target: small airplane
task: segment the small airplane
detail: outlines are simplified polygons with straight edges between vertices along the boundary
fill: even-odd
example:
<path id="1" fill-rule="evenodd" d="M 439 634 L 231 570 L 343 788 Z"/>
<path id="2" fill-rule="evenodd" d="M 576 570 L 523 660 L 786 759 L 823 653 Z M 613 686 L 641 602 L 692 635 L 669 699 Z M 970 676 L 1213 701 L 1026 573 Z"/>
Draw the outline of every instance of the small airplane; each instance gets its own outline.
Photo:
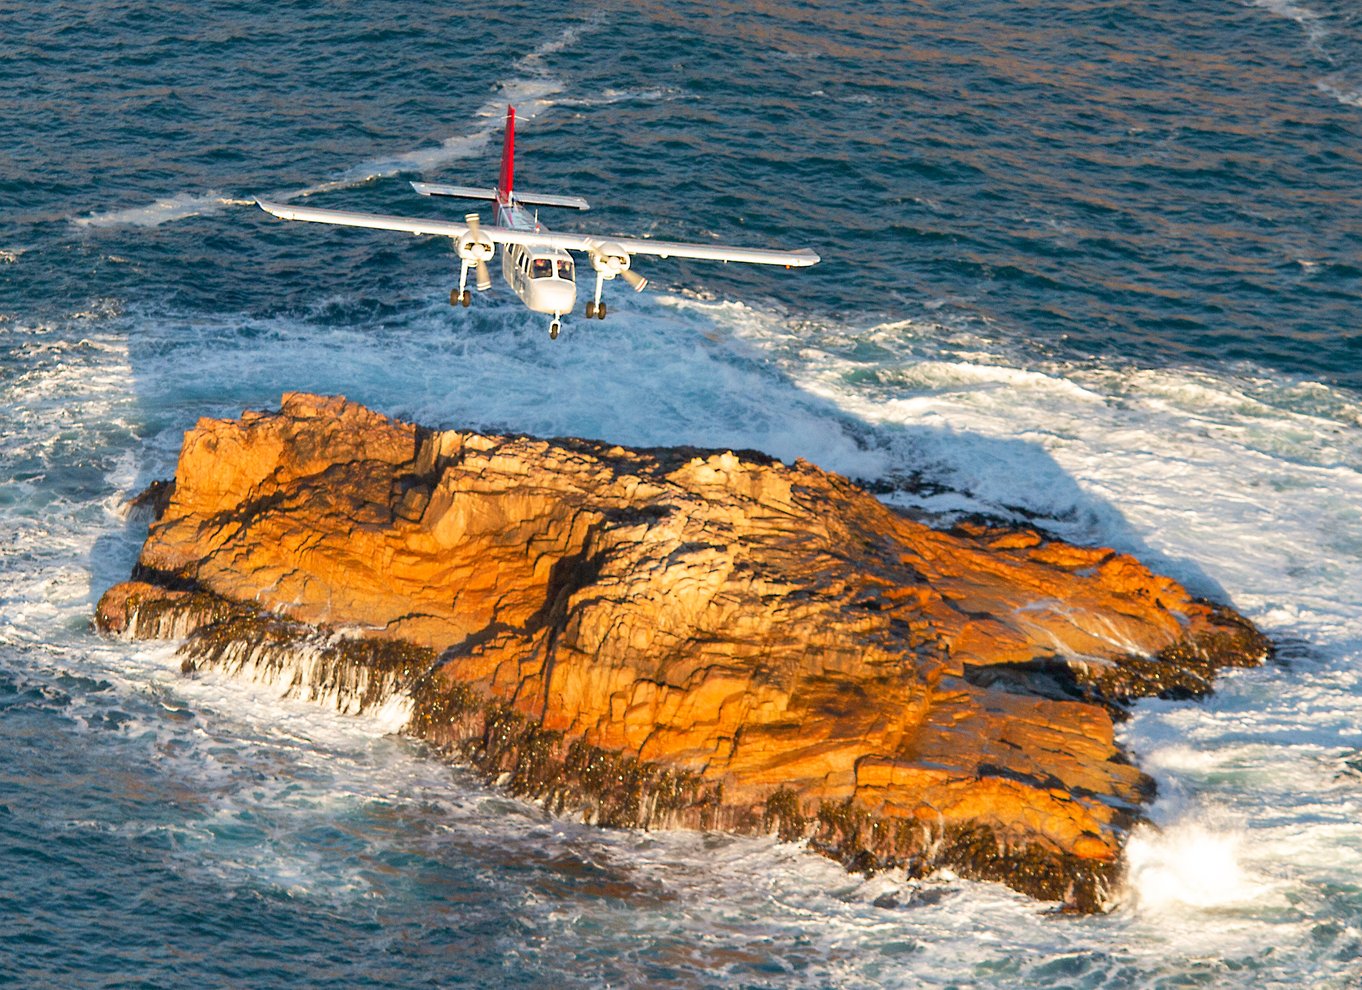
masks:
<path id="1" fill-rule="evenodd" d="M 805 267 L 819 263 L 820 257 L 810 249 L 777 250 L 553 232 L 539 224 L 537 212 L 527 213 L 526 205 L 590 209 L 581 197 L 513 192 L 515 110 L 509 106 L 497 189 L 414 182 L 410 183 L 421 195 L 493 200 L 497 225 L 483 226 L 477 213 L 467 213 L 464 223 L 295 206 L 256 200 L 262 209 L 282 219 L 394 230 L 451 237 L 461 262 L 459 287 L 450 293 L 450 305 L 470 306 L 472 296 L 467 286 L 470 267 L 476 271 L 476 288 L 483 292 L 493 285 L 487 262 L 493 260 L 496 244 L 502 244 L 502 275 L 530 311 L 551 315 L 549 338 L 558 338 L 562 317 L 572 311 L 577 297 L 572 250 L 586 253 L 596 274 L 594 299 L 585 305 L 586 318 L 604 319 L 607 309 L 602 297 L 602 283 L 621 276 L 638 292 L 648 284 L 631 266 L 632 254 Z"/>

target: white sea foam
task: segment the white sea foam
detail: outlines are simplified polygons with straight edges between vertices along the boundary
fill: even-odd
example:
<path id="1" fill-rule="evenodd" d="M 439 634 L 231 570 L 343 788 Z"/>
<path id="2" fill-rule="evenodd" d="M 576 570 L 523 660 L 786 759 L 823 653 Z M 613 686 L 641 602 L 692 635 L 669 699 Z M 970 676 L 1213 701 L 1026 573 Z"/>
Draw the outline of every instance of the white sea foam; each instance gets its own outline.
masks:
<path id="1" fill-rule="evenodd" d="M 1150 829 L 1139 829 L 1133 834 L 1127 847 L 1131 887 L 1137 910 L 1160 914 L 1184 908 L 1199 909 L 1241 907 L 1259 902 L 1273 892 L 1269 885 L 1250 875 L 1241 862 L 1240 849 L 1246 835 L 1236 831 L 1215 831 L 1198 824 L 1186 824 L 1156 832 Z"/>
<path id="2" fill-rule="evenodd" d="M 73 217 L 71 222 L 81 227 L 103 227 L 122 226 L 155 227 L 164 223 L 217 212 L 226 206 L 253 205 L 253 200 L 234 199 L 216 191 L 199 193 L 185 192 L 165 197 L 150 204 L 94 213 L 86 216 Z"/>
<path id="3" fill-rule="evenodd" d="M 1362 89 L 1345 81 L 1341 76 L 1333 76 L 1318 80 L 1315 84 L 1317 89 L 1344 105 L 1358 108 L 1362 108 Z"/>
<path id="4" fill-rule="evenodd" d="M 1313 947 L 1311 919 L 1340 877 L 1362 868 L 1362 793 L 1352 768 L 1362 707 L 1362 520 L 1357 515 L 1362 413 L 1354 396 L 1316 383 L 1178 369 L 1019 367 L 978 329 L 908 322 L 865 328 L 808 324 L 760 307 L 679 297 L 622 295 L 609 321 L 571 324 L 556 343 L 516 302 L 492 297 L 454 322 L 445 306 L 414 302 L 380 334 L 327 319 L 241 324 L 109 311 L 68 328 L 30 328 L 18 336 L 18 372 L 0 385 L 13 428 L 0 435 L 0 452 L 11 477 L 39 474 L 0 508 L 11 541 L 1 554 L 0 640 L 32 657 L 36 674 L 80 671 L 114 685 L 71 706 L 96 732 L 112 704 L 128 746 L 152 747 L 159 765 L 201 805 L 174 839 L 187 877 L 268 887 L 297 898 L 382 897 L 398 877 L 364 865 L 393 851 L 517 863 L 495 888 L 541 931 L 549 951 L 589 943 L 614 926 L 621 896 L 645 944 L 704 945 L 676 965 L 750 978 L 751 944 L 793 985 L 1029 984 L 1045 979 L 1040 960 L 1107 958 L 1169 982 L 1213 959 L 1328 986 L 1340 964 Z M 1079 538 L 1117 544 L 1236 602 L 1280 638 L 1307 644 L 1292 663 L 1230 676 L 1207 704 L 1142 704 L 1122 735 L 1162 788 L 1153 816 L 1164 828 L 1132 843 L 1132 901 L 1108 917 L 1038 925 L 1036 904 L 1000 887 L 941 878 L 916 884 L 890 873 L 867 882 L 798 848 L 762 839 L 596 832 L 500 797 L 383 736 L 403 717 L 399 709 L 351 721 L 263 685 L 212 674 L 185 680 L 169 647 L 92 640 L 83 628 L 94 593 L 126 575 L 139 539 L 117 508 L 147 478 L 170 474 L 180 431 L 198 417 L 269 407 L 291 386 L 335 391 L 417 421 L 660 443 L 756 447 L 875 479 L 917 472 L 960 489 L 949 509 L 1030 514 Z M 60 473 L 98 457 L 104 490 L 64 488 Z M 619 982 L 639 981 L 652 963 L 624 954 L 599 970 Z M 364 831 L 382 806 L 419 827 Z M 332 829 L 349 852 L 324 856 L 312 835 Z M 609 896 L 571 894 L 598 873 Z M 213 384 L 196 374 L 210 353 L 217 373 Z M 943 506 L 905 487 L 899 500 Z M 438 296 L 432 287 L 412 286 L 411 300 Z M 135 325 L 141 357 L 125 343 Z"/>

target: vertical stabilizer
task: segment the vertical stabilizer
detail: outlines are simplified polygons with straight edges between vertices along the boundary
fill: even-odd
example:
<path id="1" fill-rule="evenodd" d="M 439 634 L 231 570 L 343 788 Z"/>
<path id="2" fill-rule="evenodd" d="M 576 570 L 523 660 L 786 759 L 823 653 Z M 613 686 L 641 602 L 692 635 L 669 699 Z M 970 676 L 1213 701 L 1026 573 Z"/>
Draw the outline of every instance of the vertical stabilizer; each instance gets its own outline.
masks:
<path id="1" fill-rule="evenodd" d="M 508 204 L 512 196 L 514 161 L 514 146 L 515 112 L 513 106 L 507 106 L 506 125 L 497 192 L 499 202 Z"/>

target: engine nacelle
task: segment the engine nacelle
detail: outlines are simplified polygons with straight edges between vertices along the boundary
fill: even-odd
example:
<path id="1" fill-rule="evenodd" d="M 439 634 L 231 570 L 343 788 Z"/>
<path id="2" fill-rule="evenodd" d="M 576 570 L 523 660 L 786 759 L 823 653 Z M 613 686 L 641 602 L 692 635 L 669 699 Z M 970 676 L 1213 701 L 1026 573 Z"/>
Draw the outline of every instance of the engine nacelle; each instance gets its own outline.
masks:
<path id="1" fill-rule="evenodd" d="M 631 260 L 629 255 L 621 245 L 613 242 L 606 242 L 598 245 L 590 250 L 589 255 L 593 267 L 603 278 L 611 279 L 629 270 Z"/>
<path id="2" fill-rule="evenodd" d="M 480 232 L 476 235 L 470 230 L 459 237 L 456 241 L 456 252 L 461 260 L 470 264 L 485 263 L 493 258 L 495 250 L 494 242 L 485 234 Z"/>

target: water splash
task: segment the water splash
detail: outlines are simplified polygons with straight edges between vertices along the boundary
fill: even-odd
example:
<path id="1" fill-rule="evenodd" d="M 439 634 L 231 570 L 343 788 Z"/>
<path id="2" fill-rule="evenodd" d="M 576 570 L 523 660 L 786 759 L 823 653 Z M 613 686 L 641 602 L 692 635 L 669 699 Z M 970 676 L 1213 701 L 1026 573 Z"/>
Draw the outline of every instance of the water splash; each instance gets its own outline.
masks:
<path id="1" fill-rule="evenodd" d="M 1270 895 L 1272 888 L 1244 867 L 1242 853 L 1244 834 L 1231 830 L 1221 831 L 1193 822 L 1158 831 L 1151 828 L 1138 829 L 1132 836 L 1126 850 L 1129 867 L 1129 885 L 1135 908 L 1142 913 L 1161 914 L 1171 911 L 1221 909 L 1252 905 Z"/>

